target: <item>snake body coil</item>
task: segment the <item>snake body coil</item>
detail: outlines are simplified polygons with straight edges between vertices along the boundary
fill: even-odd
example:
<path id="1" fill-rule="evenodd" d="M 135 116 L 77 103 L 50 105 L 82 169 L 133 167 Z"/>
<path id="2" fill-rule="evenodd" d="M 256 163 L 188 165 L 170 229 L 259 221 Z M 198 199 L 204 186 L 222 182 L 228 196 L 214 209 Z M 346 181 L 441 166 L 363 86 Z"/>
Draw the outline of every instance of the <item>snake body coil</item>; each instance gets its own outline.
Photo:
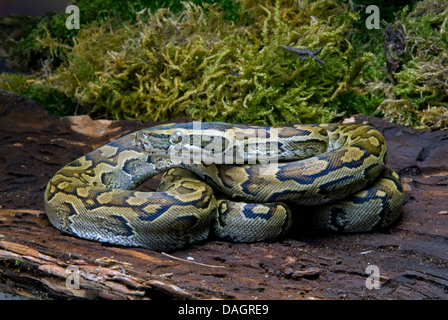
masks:
<path id="1" fill-rule="evenodd" d="M 68 164 L 56 173 L 47 186 L 45 197 L 47 215 L 54 226 L 63 231 L 83 238 L 120 245 L 139 246 L 159 251 L 177 249 L 208 238 L 210 226 L 218 237 L 234 241 L 270 241 L 285 235 L 290 229 L 294 215 L 306 215 L 315 229 L 351 232 L 360 232 L 389 227 L 399 217 L 403 200 L 403 191 L 398 175 L 385 167 L 386 147 L 384 137 L 373 127 L 366 125 L 317 125 L 305 126 L 291 125 L 277 128 L 219 123 L 202 123 L 199 132 L 189 124 L 170 124 L 154 127 L 124 136 Z M 165 172 L 157 192 L 142 192 L 134 190 L 138 185 L 161 172 Z M 211 162 L 207 164 L 190 161 L 173 161 L 172 155 L 179 155 L 182 150 L 194 153 L 202 152 Z M 261 139 L 270 139 L 275 135 L 277 145 L 260 144 Z M 180 141 L 182 148 L 174 148 Z M 276 158 L 280 163 L 271 162 Z M 230 153 L 229 159 L 223 156 Z"/>

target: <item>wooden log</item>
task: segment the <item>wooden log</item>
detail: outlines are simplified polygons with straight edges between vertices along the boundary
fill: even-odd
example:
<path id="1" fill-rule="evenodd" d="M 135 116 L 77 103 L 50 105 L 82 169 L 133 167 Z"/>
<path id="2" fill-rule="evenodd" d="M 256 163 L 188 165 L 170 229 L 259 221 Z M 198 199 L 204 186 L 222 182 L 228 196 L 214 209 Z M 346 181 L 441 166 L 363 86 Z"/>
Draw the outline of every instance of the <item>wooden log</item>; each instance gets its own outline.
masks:
<path id="1" fill-rule="evenodd" d="M 44 211 L 43 194 L 47 182 L 56 171 L 70 161 L 106 143 L 135 130 L 152 125 L 128 121 L 93 120 L 86 116 L 60 118 L 47 114 L 38 103 L 0 92 L 0 290 L 35 299 L 153 299 L 159 297 L 181 299 L 448 299 L 448 202 L 447 198 L 448 170 L 448 131 L 419 131 L 389 123 L 381 119 L 357 116 L 345 121 L 366 122 L 378 128 L 384 135 L 389 147 L 388 166 L 400 173 L 406 192 L 406 199 L 401 220 L 390 231 L 361 234 L 292 234 L 283 240 L 272 243 L 236 244 L 211 239 L 200 244 L 167 255 L 139 248 L 113 246 L 80 239 L 60 232 L 50 224 Z M 369 274 L 367 268 L 373 265 L 379 269 L 379 289 L 368 289 Z M 141 186 L 141 190 L 154 190 L 159 182 L 156 178 Z"/>

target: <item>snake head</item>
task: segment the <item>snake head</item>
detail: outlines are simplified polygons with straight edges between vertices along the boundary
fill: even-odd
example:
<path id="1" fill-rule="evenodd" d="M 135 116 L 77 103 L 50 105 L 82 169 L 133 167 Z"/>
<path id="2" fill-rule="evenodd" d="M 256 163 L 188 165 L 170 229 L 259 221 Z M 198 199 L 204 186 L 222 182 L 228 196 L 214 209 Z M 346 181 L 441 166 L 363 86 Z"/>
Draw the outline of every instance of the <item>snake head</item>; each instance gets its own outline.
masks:
<path id="1" fill-rule="evenodd" d="M 166 134 L 151 131 L 150 129 L 144 129 L 139 131 L 136 135 L 135 140 L 140 150 L 146 152 L 152 156 L 167 157 L 169 148 L 171 145 L 170 140 L 170 136 Z"/>
<path id="2" fill-rule="evenodd" d="M 144 129 L 137 132 L 135 139 L 137 145 L 141 151 L 145 152 L 154 157 L 159 157 L 166 158 L 170 157 L 171 150 L 174 148 L 181 148 L 189 140 L 187 136 L 180 130 L 162 130 L 158 129 L 157 131 L 149 129 Z"/>

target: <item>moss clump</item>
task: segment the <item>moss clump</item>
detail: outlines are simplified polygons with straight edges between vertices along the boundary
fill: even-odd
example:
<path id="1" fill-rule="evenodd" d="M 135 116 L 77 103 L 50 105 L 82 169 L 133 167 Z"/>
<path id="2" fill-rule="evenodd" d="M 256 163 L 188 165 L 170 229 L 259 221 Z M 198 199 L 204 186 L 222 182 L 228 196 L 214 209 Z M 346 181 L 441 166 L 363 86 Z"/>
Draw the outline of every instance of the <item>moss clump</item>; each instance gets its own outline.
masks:
<path id="1" fill-rule="evenodd" d="M 80 31 L 67 39 L 43 23 L 36 39 L 41 49 L 48 51 L 49 62 L 41 66 L 40 73 L 26 78 L 16 79 L 6 76 L 0 77 L 0 88 L 21 92 L 42 100 L 48 97 L 54 111 L 65 113 L 74 105 L 76 110 L 89 113 L 94 116 L 118 119 L 163 120 L 186 117 L 198 120 L 274 124 L 288 122 L 318 123 L 334 121 L 355 113 L 380 115 L 395 122 L 421 128 L 436 126 L 447 127 L 447 44 L 446 33 L 448 0 L 439 1 L 429 0 L 419 2 L 412 11 L 406 8 L 396 15 L 395 26 L 406 30 L 407 54 L 401 57 L 401 69 L 395 72 L 393 81 L 385 69 L 384 30 L 370 30 L 367 36 L 364 21 L 358 20 L 363 8 L 357 12 L 347 3 L 334 0 L 302 1 L 284 0 L 222 0 L 214 5 L 175 1 L 155 1 L 151 5 L 169 4 L 172 9 L 141 10 L 146 1 L 141 0 L 119 9 L 110 3 L 109 13 L 83 23 Z M 304 62 L 297 55 L 282 49 L 283 45 L 303 49 L 322 50 L 319 55 L 325 65 L 307 57 Z M 393 10 L 389 8 L 387 19 L 393 19 Z M 65 106 L 58 111 L 57 99 Z M 89 2 L 97 7 L 99 1 Z M 39 97 L 38 88 L 43 92 Z"/>
<path id="2" fill-rule="evenodd" d="M 78 110 L 78 104 L 76 100 L 66 95 L 52 86 L 40 84 L 41 80 L 35 81 L 22 74 L 18 74 L 0 73 L 0 89 L 10 91 L 16 94 L 28 97 L 46 106 L 47 110 L 53 113 L 56 113 L 60 115 L 74 115 Z"/>
<path id="3" fill-rule="evenodd" d="M 244 18 L 235 24 L 224 19 L 220 7 L 204 5 L 205 9 L 190 3 L 184 3 L 185 9 L 177 15 L 168 10 L 161 9 L 154 13 L 146 10 L 137 14 L 136 23 L 117 26 L 111 23 L 91 24 L 81 29 L 76 38 L 74 46 L 66 51 L 67 57 L 58 68 L 41 82 L 63 92 L 67 97 L 76 99 L 96 116 L 120 119 L 127 118 L 143 120 L 163 120 L 186 116 L 206 121 L 248 122 L 257 123 L 306 122 L 328 122 L 346 111 L 346 106 L 340 104 L 345 100 L 338 100 L 339 94 L 355 77 L 361 64 L 372 58 L 367 55 L 358 60 L 350 61 L 349 56 L 352 49 L 344 37 L 358 16 L 338 1 L 322 0 L 317 2 L 267 1 L 259 4 L 254 1 L 241 1 Z M 325 62 L 324 66 L 309 58 L 304 62 L 297 56 L 282 49 L 282 44 L 300 48 L 323 49 L 320 56 Z M 40 43 L 54 52 L 58 51 L 59 42 L 50 37 L 40 38 Z"/>
<path id="4" fill-rule="evenodd" d="M 401 71 L 395 73 L 397 84 L 392 87 L 390 98 L 381 104 L 379 110 L 385 117 L 394 122 L 419 128 L 426 128 L 435 126 L 448 127 L 447 111 L 448 103 L 448 40 L 446 30 L 448 26 L 448 0 L 426 0 L 418 3 L 412 12 L 406 7 L 397 18 L 395 24 L 397 28 L 402 28 L 405 32 L 407 43 L 407 54 L 401 59 L 402 65 Z"/>
<path id="5" fill-rule="evenodd" d="M 27 71 L 31 69 L 36 70 L 40 70 L 42 61 L 50 59 L 55 67 L 67 57 L 64 48 L 73 46 L 73 40 L 78 34 L 79 30 L 75 29 L 67 29 L 65 25 L 67 16 L 64 12 L 58 13 L 52 12 L 40 20 L 36 26 L 27 26 L 26 35 L 10 44 L 8 64 L 14 69 L 18 70 Z M 75 5 L 80 9 L 80 19 L 81 29 L 91 24 L 100 24 L 108 21 L 118 26 L 128 23 L 134 23 L 138 12 L 147 8 L 155 12 L 159 8 L 168 8 L 173 12 L 177 13 L 183 9 L 182 0 L 139 0 L 127 1 L 105 0 L 75 0 L 71 3 Z M 215 3 L 223 8 L 224 12 L 223 17 L 228 20 L 238 20 L 240 7 L 237 0 L 190 0 L 199 5 L 205 3 Z M 53 44 L 51 48 L 56 51 L 51 51 L 44 41 L 42 44 L 43 39 L 52 40 Z M 54 46 L 57 42 L 58 46 Z"/>

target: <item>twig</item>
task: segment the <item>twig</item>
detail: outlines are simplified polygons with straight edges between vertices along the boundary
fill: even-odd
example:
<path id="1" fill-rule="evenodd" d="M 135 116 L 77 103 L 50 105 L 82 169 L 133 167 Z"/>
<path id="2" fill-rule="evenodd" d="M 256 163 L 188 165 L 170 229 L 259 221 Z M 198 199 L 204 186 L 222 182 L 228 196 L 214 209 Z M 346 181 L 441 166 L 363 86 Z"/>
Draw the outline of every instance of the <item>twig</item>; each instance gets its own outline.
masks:
<path id="1" fill-rule="evenodd" d="M 170 255 L 164 252 L 162 252 L 160 253 L 170 258 L 181 261 L 195 264 L 208 267 L 215 268 L 225 268 L 225 266 L 221 266 L 213 265 L 206 264 L 193 261 L 180 258 Z"/>
<path id="2" fill-rule="evenodd" d="M 286 50 L 294 53 L 298 55 L 304 61 L 305 61 L 305 57 L 303 56 L 308 56 L 314 60 L 322 64 L 324 64 L 324 61 L 316 56 L 321 52 L 321 50 L 324 48 L 317 49 L 319 50 L 312 51 L 308 49 L 299 49 L 291 47 L 284 45 L 282 45 L 282 48 Z"/>
<path id="3" fill-rule="evenodd" d="M 41 66 L 42 64 L 42 69 L 44 73 L 46 78 L 48 79 L 49 78 L 49 74 L 47 70 L 47 62 L 45 62 L 41 59 L 43 58 L 40 58 Z"/>

